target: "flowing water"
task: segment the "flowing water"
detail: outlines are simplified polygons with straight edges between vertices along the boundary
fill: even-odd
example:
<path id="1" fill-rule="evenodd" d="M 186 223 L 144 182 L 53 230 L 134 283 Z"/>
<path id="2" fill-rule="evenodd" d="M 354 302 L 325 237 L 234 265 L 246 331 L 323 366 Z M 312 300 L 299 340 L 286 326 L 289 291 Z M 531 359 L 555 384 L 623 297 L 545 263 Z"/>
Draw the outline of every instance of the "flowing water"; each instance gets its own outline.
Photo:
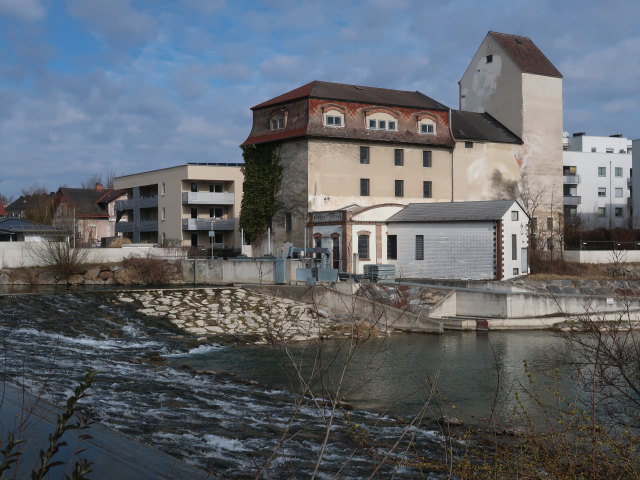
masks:
<path id="1" fill-rule="evenodd" d="M 212 478 L 254 478 L 267 458 L 275 458 L 268 473 L 306 477 L 313 470 L 330 410 L 293 393 L 300 390 L 299 377 L 292 374 L 291 360 L 300 365 L 302 378 L 315 380 L 311 388 L 318 398 L 324 385 L 330 391 L 341 385 L 341 397 L 356 409 L 336 415 L 321 469 L 324 478 L 366 478 L 385 452 L 384 447 L 404 438 L 390 458 L 398 460 L 382 468 L 383 478 L 393 471 L 398 479 L 428 477 L 419 467 L 400 466 L 403 456 L 399 452 L 405 443 L 420 452 L 421 458 L 437 457 L 444 448 L 434 419 L 450 409 L 450 400 L 469 422 L 479 422 L 492 409 L 505 420 L 514 407 L 514 390 L 527 380 L 521 361 L 528 359 L 533 370 L 547 373 L 564 366 L 561 341 L 545 332 L 448 333 L 443 335 L 396 335 L 363 344 L 348 361 L 349 341 L 342 340 L 324 341 L 319 356 L 317 343 L 309 342 L 291 346 L 288 357 L 284 349 L 239 345 L 200 344 L 168 325 L 144 317 L 116 301 L 111 293 L 0 296 L 0 333 L 2 340 L 3 376 L 56 404 L 62 404 L 87 370 L 99 371 L 87 406 L 96 421 L 212 472 Z M 410 426 L 406 422 L 425 407 L 425 420 Z M 293 437 L 278 445 L 285 434 Z M 344 364 L 347 371 L 340 382 Z"/>

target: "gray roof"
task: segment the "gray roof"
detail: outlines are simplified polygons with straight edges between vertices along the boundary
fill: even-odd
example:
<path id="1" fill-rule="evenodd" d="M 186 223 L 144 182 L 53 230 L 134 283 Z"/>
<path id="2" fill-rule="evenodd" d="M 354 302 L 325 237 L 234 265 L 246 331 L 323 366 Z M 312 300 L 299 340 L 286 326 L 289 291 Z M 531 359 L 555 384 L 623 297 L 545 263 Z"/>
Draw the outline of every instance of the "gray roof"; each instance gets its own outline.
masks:
<path id="1" fill-rule="evenodd" d="M 453 135 L 456 140 L 474 140 L 487 141 L 501 143 L 507 143 L 522 144 L 522 140 L 488 113 L 480 113 L 455 110 L 451 110 L 451 128 Z"/>
<path id="2" fill-rule="evenodd" d="M 252 110 L 279 104 L 302 98 L 314 98 L 363 103 L 368 104 L 444 110 L 449 109 L 445 105 L 417 91 L 406 91 L 375 87 L 353 85 L 320 81 L 313 81 L 300 87 L 252 107 Z"/>
<path id="3" fill-rule="evenodd" d="M 562 75 L 546 56 L 542 53 L 532 40 L 528 37 L 496 32 L 492 31 L 488 33 L 504 50 L 511 58 L 514 62 L 523 72 L 555 77 L 562 78 Z"/>
<path id="4" fill-rule="evenodd" d="M 412 203 L 408 205 L 402 210 L 388 219 L 387 222 L 445 222 L 468 221 L 499 221 L 515 202 L 514 200 L 492 200 L 489 201 L 449 202 L 427 203 Z"/>
<path id="5" fill-rule="evenodd" d="M 18 218 L 5 218 L 0 220 L 0 232 L 7 233 L 44 233 L 58 235 L 56 234 L 63 235 L 66 233 L 50 225 L 39 224 Z"/>

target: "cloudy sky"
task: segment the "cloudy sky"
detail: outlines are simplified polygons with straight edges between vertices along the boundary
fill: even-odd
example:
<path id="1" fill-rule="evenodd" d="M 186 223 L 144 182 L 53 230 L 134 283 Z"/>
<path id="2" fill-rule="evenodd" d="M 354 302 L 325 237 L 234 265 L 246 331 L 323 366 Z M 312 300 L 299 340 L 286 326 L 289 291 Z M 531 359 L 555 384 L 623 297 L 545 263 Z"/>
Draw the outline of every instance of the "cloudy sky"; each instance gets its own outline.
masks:
<path id="1" fill-rule="evenodd" d="M 0 193 L 15 197 L 25 188 L 37 185 L 54 192 L 60 185 L 77 186 L 93 174 L 127 174 L 191 162 L 241 161 L 240 143 L 247 137 L 251 122 L 251 106 L 315 79 L 423 92 L 449 106 L 457 109 L 457 82 L 488 30 L 530 36 L 564 75 L 564 130 L 601 135 L 620 133 L 631 138 L 640 138 L 640 2 L 629 0 L 346 0 L 251 1 L 237 0 L 0 0 Z"/>

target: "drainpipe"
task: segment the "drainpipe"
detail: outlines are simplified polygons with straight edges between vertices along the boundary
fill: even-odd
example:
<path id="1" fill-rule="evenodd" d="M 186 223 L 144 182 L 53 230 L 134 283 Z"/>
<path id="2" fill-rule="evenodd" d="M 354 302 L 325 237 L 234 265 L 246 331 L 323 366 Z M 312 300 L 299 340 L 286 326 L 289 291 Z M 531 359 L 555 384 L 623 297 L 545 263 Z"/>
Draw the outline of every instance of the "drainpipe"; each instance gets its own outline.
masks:
<path id="1" fill-rule="evenodd" d="M 455 201 L 454 200 L 454 163 L 455 139 L 453 135 L 451 121 L 451 109 L 449 108 L 448 112 L 449 132 L 451 137 L 454 142 L 454 146 L 451 152 L 451 202 Z"/>

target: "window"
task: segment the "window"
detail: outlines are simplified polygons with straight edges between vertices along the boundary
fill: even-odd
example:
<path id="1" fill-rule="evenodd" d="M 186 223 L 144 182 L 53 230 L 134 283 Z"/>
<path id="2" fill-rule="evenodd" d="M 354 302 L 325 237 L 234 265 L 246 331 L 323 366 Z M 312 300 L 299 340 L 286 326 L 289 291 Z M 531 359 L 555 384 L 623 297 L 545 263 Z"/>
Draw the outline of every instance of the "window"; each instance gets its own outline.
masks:
<path id="1" fill-rule="evenodd" d="M 615 167 L 615 176 L 618 177 L 622 177 L 623 175 L 623 168 L 621 167 Z"/>
<path id="2" fill-rule="evenodd" d="M 513 275 L 519 275 L 519 269 L 517 268 L 513 268 Z"/>
<path id="3" fill-rule="evenodd" d="M 197 208 L 191 208 L 190 215 L 192 219 L 194 219 L 198 218 L 198 212 Z"/>
<path id="4" fill-rule="evenodd" d="M 591 147 L 591 152 L 594 153 L 596 152 L 596 147 Z"/>
<path id="5" fill-rule="evenodd" d="M 397 235 L 388 235 L 387 238 L 387 259 L 397 259 Z"/>
<path id="6" fill-rule="evenodd" d="M 285 231 L 290 232 L 292 231 L 292 214 L 290 213 L 285 213 L 284 221 L 285 225 Z"/>
<path id="7" fill-rule="evenodd" d="M 625 154 L 626 152 L 626 150 L 624 149 L 620 149 L 619 152 L 621 154 Z"/>
<path id="8" fill-rule="evenodd" d="M 221 232 L 216 232 L 218 231 L 214 232 L 213 243 L 216 244 L 223 244 L 223 233 Z"/>
<path id="9" fill-rule="evenodd" d="M 577 174 L 577 167 L 575 166 L 563 166 L 563 175 L 566 176 L 573 176 Z"/>
<path id="10" fill-rule="evenodd" d="M 623 188 L 615 188 L 615 197 L 620 198 L 624 197 L 623 196 Z"/>
<path id="11" fill-rule="evenodd" d="M 598 176 L 601 177 L 606 177 L 606 167 L 598 167 Z"/>
<path id="12" fill-rule="evenodd" d="M 360 163 L 363 164 L 368 164 L 370 163 L 369 156 L 369 147 L 364 146 L 360 146 Z"/>
<path id="13" fill-rule="evenodd" d="M 161 195 L 166 195 L 166 185 L 164 181 L 161 184 Z"/>
<path id="14" fill-rule="evenodd" d="M 270 123 L 270 129 L 273 130 L 283 129 L 285 126 L 285 119 L 283 115 L 277 115 L 273 117 L 272 116 Z"/>
<path id="15" fill-rule="evenodd" d="M 342 117 L 338 116 L 331 115 L 327 115 L 325 118 L 325 126 L 341 127 L 342 125 Z"/>
<path id="16" fill-rule="evenodd" d="M 198 183 L 196 182 L 191 182 L 191 192 L 198 192 Z"/>
<path id="17" fill-rule="evenodd" d="M 598 207 L 597 210 L 598 217 L 605 217 L 606 215 L 606 207 Z"/>
<path id="18" fill-rule="evenodd" d="M 395 180 L 395 196 L 398 197 L 403 197 L 404 195 L 404 181 L 402 180 Z"/>
<path id="19" fill-rule="evenodd" d="M 614 213 L 616 218 L 622 218 L 623 216 L 623 208 L 619 207 L 616 207 Z"/>
<path id="20" fill-rule="evenodd" d="M 369 235 L 358 235 L 358 259 L 369 259 Z"/>
<path id="21" fill-rule="evenodd" d="M 434 121 L 429 118 L 424 118 L 420 119 L 419 117 L 418 126 L 418 132 L 421 134 L 435 134 L 436 130 L 436 126 Z"/>
<path id="22" fill-rule="evenodd" d="M 606 148 L 606 153 L 614 153 L 614 148 Z"/>
<path id="23" fill-rule="evenodd" d="M 598 187 L 597 197 L 606 197 L 606 187 Z"/>
<path id="24" fill-rule="evenodd" d="M 547 230 L 549 231 L 553 230 L 553 221 L 552 217 L 547 217 L 546 222 L 547 220 Z"/>
<path id="25" fill-rule="evenodd" d="M 430 181 L 423 181 L 423 198 L 432 198 L 432 182 Z"/>
<path id="26" fill-rule="evenodd" d="M 519 212 L 517 211 L 512 211 L 511 213 L 511 217 L 512 221 L 518 221 L 519 217 Z"/>
<path id="27" fill-rule="evenodd" d="M 223 217 L 223 208 L 221 207 L 213 207 L 209 209 L 209 214 L 210 218 L 219 218 Z"/>
<path id="28" fill-rule="evenodd" d="M 191 246 L 196 247 L 198 246 L 198 234 L 196 233 L 192 233 L 191 236 Z"/>
<path id="29" fill-rule="evenodd" d="M 512 246 L 511 244 L 512 250 L 512 260 L 517 260 L 517 250 L 518 252 L 517 243 L 517 236 L 516 234 L 512 234 Z"/>
<path id="30" fill-rule="evenodd" d="M 486 56 L 486 63 L 492 63 L 493 58 L 492 54 L 490 54 Z"/>
<path id="31" fill-rule="evenodd" d="M 424 149 L 423 154 L 423 167 L 428 168 L 432 167 L 432 152 Z"/>
<path id="32" fill-rule="evenodd" d="M 465 148 L 472 149 L 473 147 L 473 142 L 469 141 L 465 141 Z"/>
<path id="33" fill-rule="evenodd" d="M 164 221 L 166 220 L 166 212 L 165 207 L 161 207 L 161 220 Z"/>
<path id="34" fill-rule="evenodd" d="M 368 129 L 373 130 L 378 130 L 397 131 L 398 126 L 397 119 L 390 114 L 381 112 L 377 112 L 372 114 L 372 118 L 367 118 Z"/>
<path id="35" fill-rule="evenodd" d="M 209 190 L 210 192 L 221 193 L 223 192 L 223 185 L 221 184 L 210 184 L 209 186 Z"/>
<path id="36" fill-rule="evenodd" d="M 369 196 L 370 194 L 370 190 L 369 179 L 361 178 L 360 181 L 360 195 L 363 196 Z"/>
<path id="37" fill-rule="evenodd" d="M 403 149 L 395 149 L 394 152 L 394 164 L 397 166 L 403 166 L 404 162 L 404 153 Z"/>
<path id="38" fill-rule="evenodd" d="M 418 260 L 424 260 L 424 236 L 422 235 L 416 235 L 415 238 L 415 259 Z"/>

